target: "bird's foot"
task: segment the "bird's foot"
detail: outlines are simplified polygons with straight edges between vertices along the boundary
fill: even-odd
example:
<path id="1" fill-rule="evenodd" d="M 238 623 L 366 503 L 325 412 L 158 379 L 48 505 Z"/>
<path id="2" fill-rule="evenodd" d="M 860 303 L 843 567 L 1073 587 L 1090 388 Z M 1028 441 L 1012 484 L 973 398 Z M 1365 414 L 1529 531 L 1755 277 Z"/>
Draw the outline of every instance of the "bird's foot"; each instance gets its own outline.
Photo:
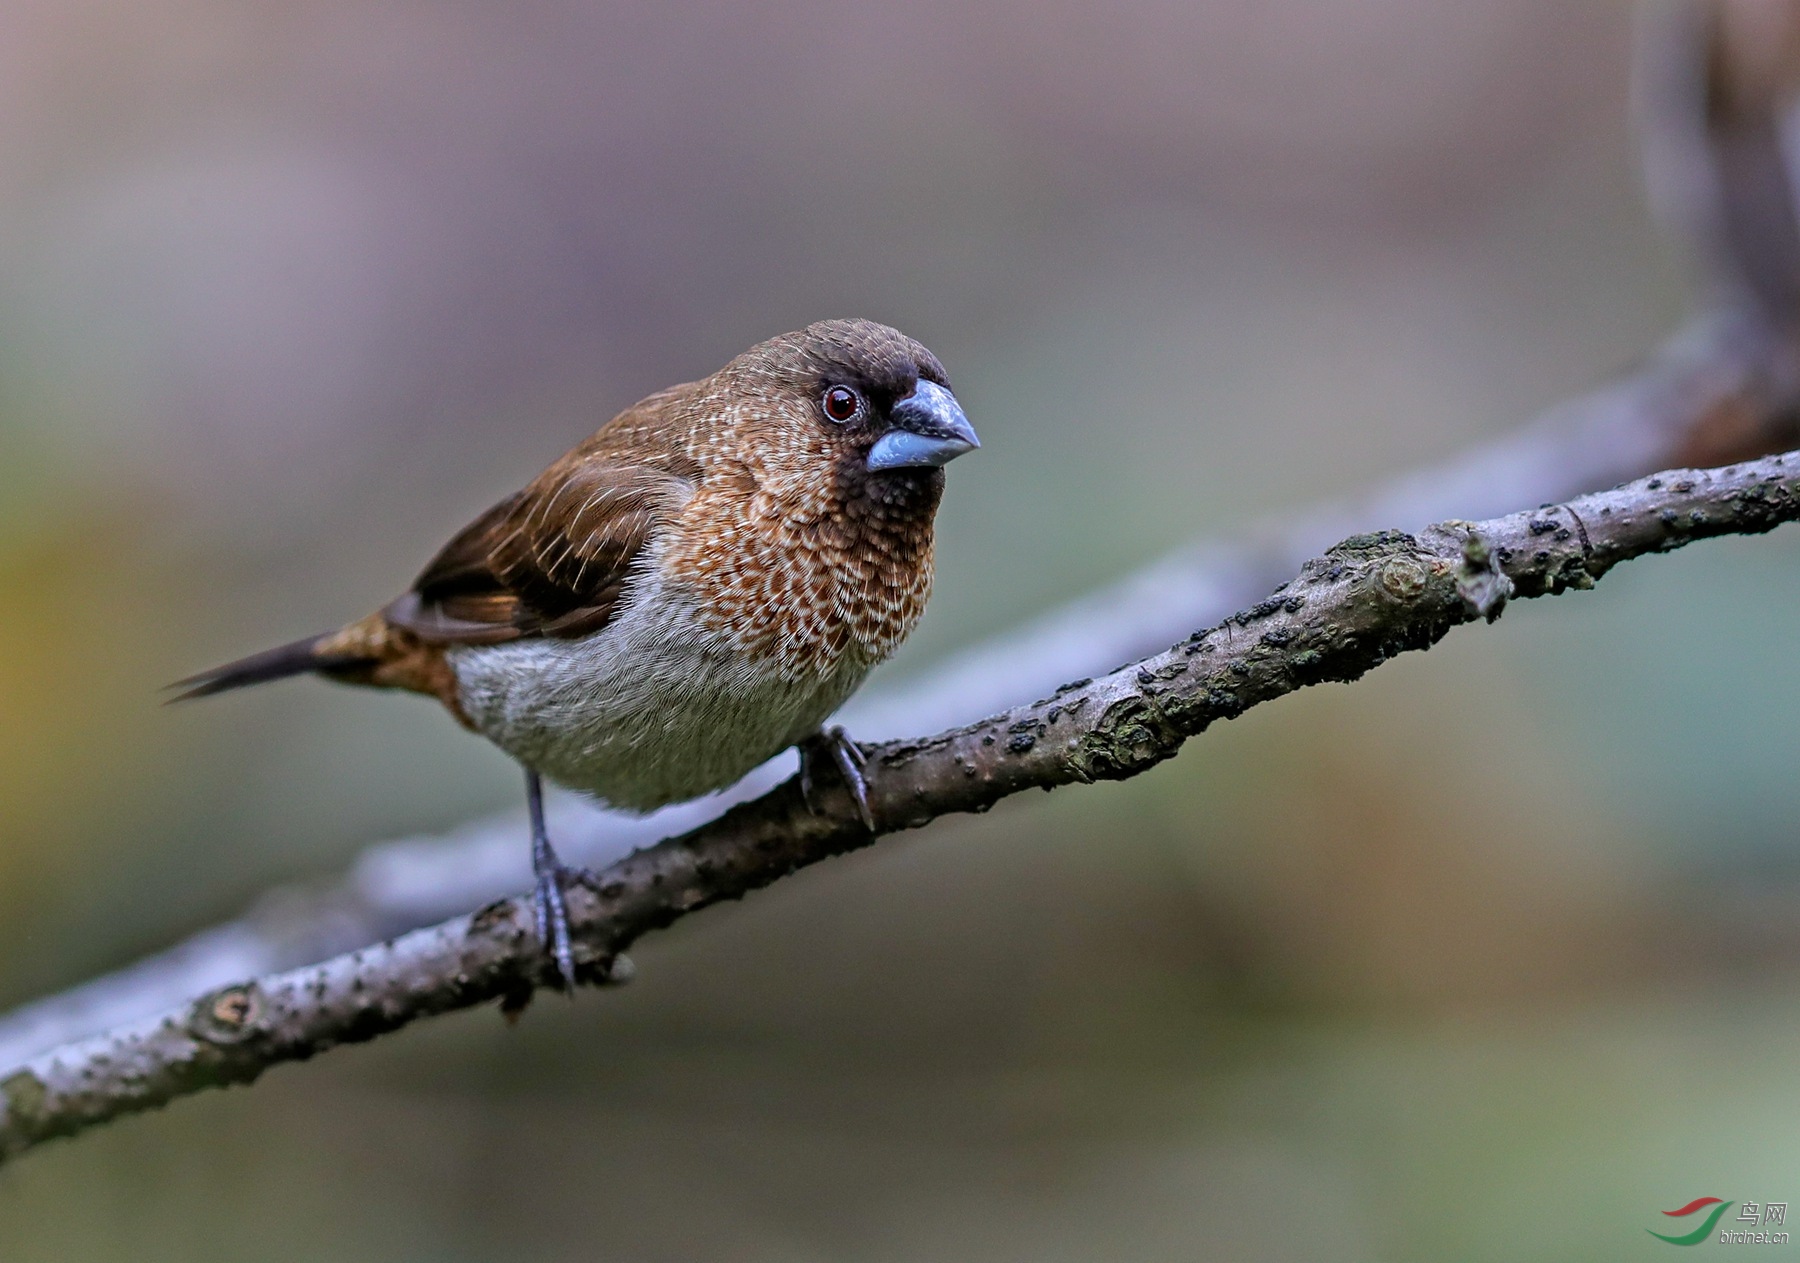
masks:
<path id="1" fill-rule="evenodd" d="M 803 799 L 809 811 L 820 815 L 815 799 L 819 760 L 828 758 L 847 788 L 856 806 L 860 820 L 871 833 L 875 832 L 875 824 L 869 803 L 867 782 L 863 774 L 866 758 L 860 746 L 848 737 L 840 725 L 819 732 L 799 745 L 800 765 L 800 786 Z"/>
<path id="2" fill-rule="evenodd" d="M 587 870 L 562 864 L 545 839 L 541 847 L 534 847 L 534 869 L 536 878 L 533 903 L 535 927 L 539 943 L 554 962 L 562 991 L 572 991 L 577 982 L 566 902 L 566 891 L 570 886 L 580 884 L 589 878 Z"/>
<path id="3" fill-rule="evenodd" d="M 572 992 L 577 981 L 566 904 L 566 886 L 587 881 L 591 875 L 584 869 L 569 867 L 561 862 L 547 836 L 541 779 L 535 770 L 527 768 L 525 772 L 532 841 L 532 859 L 535 882 L 533 905 L 535 928 L 538 941 L 554 962 L 562 991 Z"/>

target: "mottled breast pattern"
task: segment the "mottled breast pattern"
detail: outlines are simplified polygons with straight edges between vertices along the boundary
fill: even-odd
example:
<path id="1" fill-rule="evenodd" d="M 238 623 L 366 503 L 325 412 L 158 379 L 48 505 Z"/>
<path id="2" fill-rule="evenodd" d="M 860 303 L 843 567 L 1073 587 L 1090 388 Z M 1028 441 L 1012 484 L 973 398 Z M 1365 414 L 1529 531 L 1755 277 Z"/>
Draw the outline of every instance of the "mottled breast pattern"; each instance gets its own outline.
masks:
<path id="1" fill-rule="evenodd" d="M 678 516 L 663 558 L 664 574 L 693 592 L 700 623 L 791 679 L 831 677 L 846 669 L 865 671 L 891 654 L 915 626 L 930 595 L 933 573 L 933 517 L 942 488 L 942 474 L 934 470 L 887 497 L 868 496 L 858 458 L 832 450 L 824 435 L 808 424 L 774 425 L 741 404 L 714 427 L 693 437 L 691 451 L 706 470 L 699 488 Z M 755 442 L 742 441 L 753 426 Z"/>

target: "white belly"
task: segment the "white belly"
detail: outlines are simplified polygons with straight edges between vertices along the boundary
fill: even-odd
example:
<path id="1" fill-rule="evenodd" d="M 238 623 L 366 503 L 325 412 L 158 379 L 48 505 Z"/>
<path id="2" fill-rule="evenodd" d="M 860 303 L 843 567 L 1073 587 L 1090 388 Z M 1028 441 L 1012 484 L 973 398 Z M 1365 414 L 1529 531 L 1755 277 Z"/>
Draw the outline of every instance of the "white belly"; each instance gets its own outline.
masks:
<path id="1" fill-rule="evenodd" d="M 641 592 L 603 631 L 579 640 L 532 639 L 491 646 L 462 646 L 448 652 L 463 709 L 478 731 L 524 764 L 566 787 L 587 791 L 620 808 L 645 811 L 723 788 L 777 753 L 814 732 L 860 683 L 871 664 L 849 653 L 830 676 L 783 677 L 773 666 L 749 658 L 723 635 L 702 626 L 687 602 Z"/>

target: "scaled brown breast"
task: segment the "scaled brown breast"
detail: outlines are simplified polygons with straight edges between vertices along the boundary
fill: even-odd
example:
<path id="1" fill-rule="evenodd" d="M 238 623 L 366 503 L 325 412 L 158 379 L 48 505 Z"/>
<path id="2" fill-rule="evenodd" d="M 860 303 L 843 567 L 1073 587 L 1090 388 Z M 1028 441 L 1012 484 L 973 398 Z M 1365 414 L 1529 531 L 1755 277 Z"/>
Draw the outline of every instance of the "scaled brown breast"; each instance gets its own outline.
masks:
<path id="1" fill-rule="evenodd" d="M 681 514 L 682 528 L 672 536 L 663 563 L 668 575 L 702 597 L 699 619 L 789 678 L 832 675 L 849 653 L 864 670 L 888 656 L 915 626 L 930 595 L 933 577 L 933 514 L 942 489 L 941 475 L 910 489 L 904 503 L 886 504 L 866 496 L 861 471 L 848 461 L 812 477 L 787 479 L 765 465 L 759 476 L 740 466 L 724 477 L 712 472 Z M 764 456 L 779 463 L 779 451 Z"/>

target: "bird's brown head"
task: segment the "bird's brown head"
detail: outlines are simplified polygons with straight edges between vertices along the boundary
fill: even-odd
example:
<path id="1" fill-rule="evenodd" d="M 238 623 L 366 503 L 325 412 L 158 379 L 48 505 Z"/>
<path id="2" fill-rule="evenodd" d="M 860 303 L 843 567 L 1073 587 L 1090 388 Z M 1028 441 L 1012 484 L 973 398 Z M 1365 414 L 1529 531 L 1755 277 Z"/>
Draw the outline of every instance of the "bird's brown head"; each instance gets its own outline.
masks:
<path id="1" fill-rule="evenodd" d="M 942 364 L 925 346 L 890 327 L 865 320 L 830 320 L 764 342 L 736 358 L 709 381 L 716 415 L 729 416 L 734 448 L 753 466 L 759 483 L 776 497 L 792 501 L 813 499 L 822 491 L 853 512 L 862 505 L 895 515 L 933 514 L 943 487 L 943 465 L 980 444 L 952 391 Z"/>

